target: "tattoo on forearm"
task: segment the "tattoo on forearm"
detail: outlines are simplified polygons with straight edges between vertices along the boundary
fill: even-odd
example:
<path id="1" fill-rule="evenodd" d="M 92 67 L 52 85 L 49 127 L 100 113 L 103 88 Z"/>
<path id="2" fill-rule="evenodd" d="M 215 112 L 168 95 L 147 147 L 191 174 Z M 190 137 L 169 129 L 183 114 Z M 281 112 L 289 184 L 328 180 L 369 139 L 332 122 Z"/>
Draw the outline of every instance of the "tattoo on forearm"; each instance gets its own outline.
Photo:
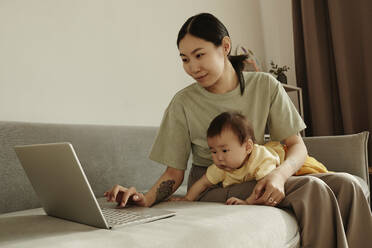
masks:
<path id="1" fill-rule="evenodd" d="M 162 182 L 157 190 L 156 198 L 155 203 L 155 204 L 160 202 L 164 200 L 168 197 L 173 193 L 173 187 L 175 183 L 175 180 L 168 180 L 163 182 Z"/>

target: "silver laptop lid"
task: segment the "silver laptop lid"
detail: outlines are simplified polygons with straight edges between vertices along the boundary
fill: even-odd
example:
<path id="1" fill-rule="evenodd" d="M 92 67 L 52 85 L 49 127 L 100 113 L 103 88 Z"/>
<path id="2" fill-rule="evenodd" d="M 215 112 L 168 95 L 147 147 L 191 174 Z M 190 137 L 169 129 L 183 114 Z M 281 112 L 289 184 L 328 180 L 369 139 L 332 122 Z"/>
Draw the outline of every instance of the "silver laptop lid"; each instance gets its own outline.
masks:
<path id="1" fill-rule="evenodd" d="M 89 184 L 74 150 L 70 143 L 52 143 L 50 144 L 44 144 L 20 146 L 16 146 L 15 150 L 20 161 L 33 187 L 36 192 L 45 211 L 49 215 L 101 228 L 109 228 L 103 216 L 98 203 Z"/>

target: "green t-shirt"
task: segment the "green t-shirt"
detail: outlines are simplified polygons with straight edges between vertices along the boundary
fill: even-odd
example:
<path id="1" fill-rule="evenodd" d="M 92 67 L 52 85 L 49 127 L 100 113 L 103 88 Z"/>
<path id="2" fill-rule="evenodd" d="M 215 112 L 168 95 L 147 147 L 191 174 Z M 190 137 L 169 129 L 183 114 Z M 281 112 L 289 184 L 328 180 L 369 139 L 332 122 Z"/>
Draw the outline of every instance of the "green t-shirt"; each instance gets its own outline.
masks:
<path id="1" fill-rule="evenodd" d="M 274 77 L 267 73 L 259 72 L 244 72 L 245 83 L 246 85 L 243 96 L 241 95 L 239 86 L 230 92 L 223 94 L 215 94 L 208 91 L 197 83 L 194 83 L 179 91 L 174 97 L 165 111 L 160 127 L 149 157 L 152 160 L 170 167 L 185 170 L 187 166 L 187 162 L 191 151 L 193 156 L 193 163 L 200 166 L 208 166 L 213 163 L 210 151 L 207 144 L 206 133 L 210 123 L 216 116 L 225 111 L 240 111 L 252 123 L 256 140 L 258 144 L 263 144 L 266 124 L 269 130 L 271 140 L 280 141 L 303 130 L 306 126 L 289 97 L 282 86 Z"/>

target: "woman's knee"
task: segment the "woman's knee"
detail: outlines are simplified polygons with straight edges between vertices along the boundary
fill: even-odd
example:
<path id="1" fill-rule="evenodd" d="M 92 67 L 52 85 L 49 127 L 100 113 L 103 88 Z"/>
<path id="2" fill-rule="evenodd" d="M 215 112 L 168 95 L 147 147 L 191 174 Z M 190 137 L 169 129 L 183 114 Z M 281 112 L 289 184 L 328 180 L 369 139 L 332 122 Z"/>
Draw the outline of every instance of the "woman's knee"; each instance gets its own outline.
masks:
<path id="1" fill-rule="evenodd" d="M 363 192 L 362 187 L 360 183 L 356 178 L 356 177 L 348 173 L 340 172 L 336 172 L 338 173 L 331 174 L 327 180 L 327 183 L 336 194 L 342 190 L 345 191 L 359 191 Z"/>
<path id="2" fill-rule="evenodd" d="M 313 202 L 319 202 L 319 204 L 327 203 L 334 198 L 332 191 L 325 182 L 316 177 L 310 176 L 295 176 L 288 179 L 286 186 L 286 196 L 283 201 L 282 206 L 286 206 L 290 205 L 295 208 L 299 209 L 303 209 L 307 206 Z"/>
<path id="3" fill-rule="evenodd" d="M 336 178 L 338 178 L 344 182 L 346 182 L 350 184 L 355 184 L 359 185 L 359 181 L 356 178 L 356 177 L 348 173 L 344 172 L 339 172 L 334 174 Z"/>
<path id="4" fill-rule="evenodd" d="M 317 177 L 309 176 L 298 176 L 294 177 L 291 177 L 290 180 L 288 180 L 286 184 L 288 184 L 286 188 L 290 189 L 291 187 L 297 189 L 303 189 L 307 190 L 311 189 L 315 190 L 328 191 L 328 187 L 326 183 L 318 178 Z"/>
<path id="5" fill-rule="evenodd" d="M 327 184 L 322 180 L 316 177 L 310 176 L 310 179 L 308 184 L 315 190 L 325 192 L 330 192 L 331 190 Z"/>

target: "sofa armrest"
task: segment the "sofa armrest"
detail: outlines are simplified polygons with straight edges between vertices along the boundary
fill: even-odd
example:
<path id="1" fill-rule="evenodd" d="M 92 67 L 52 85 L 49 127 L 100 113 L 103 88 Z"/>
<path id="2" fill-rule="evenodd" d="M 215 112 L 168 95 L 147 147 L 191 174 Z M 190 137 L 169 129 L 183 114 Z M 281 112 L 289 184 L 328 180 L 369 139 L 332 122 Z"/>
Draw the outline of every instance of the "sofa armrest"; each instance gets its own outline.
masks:
<path id="1" fill-rule="evenodd" d="M 329 171 L 346 172 L 361 177 L 369 186 L 368 165 L 368 150 L 367 146 L 368 142 L 369 132 L 365 131 L 360 133 L 350 135 L 328 136 L 306 137 L 303 138 L 307 148 L 309 156 L 312 156 L 324 164 Z"/>

